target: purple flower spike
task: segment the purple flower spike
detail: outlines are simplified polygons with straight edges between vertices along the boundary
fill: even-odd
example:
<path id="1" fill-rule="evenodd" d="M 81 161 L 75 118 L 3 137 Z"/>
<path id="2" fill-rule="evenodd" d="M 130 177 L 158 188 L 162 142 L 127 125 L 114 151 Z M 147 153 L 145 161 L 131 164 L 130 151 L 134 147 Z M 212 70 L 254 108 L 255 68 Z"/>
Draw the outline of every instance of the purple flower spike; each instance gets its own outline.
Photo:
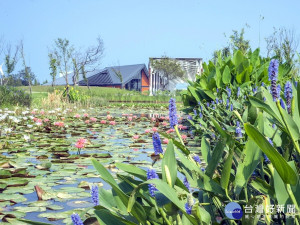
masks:
<path id="1" fill-rule="evenodd" d="M 286 100 L 288 113 L 290 114 L 291 112 L 291 103 L 293 95 L 292 92 L 292 85 L 290 81 L 288 81 L 285 85 L 284 92 L 284 96 Z"/>
<path id="2" fill-rule="evenodd" d="M 169 102 L 169 116 L 170 124 L 171 128 L 175 128 L 173 127 L 176 126 L 178 123 L 177 113 L 175 99 L 173 98 L 171 98 Z"/>
<path id="3" fill-rule="evenodd" d="M 153 169 L 148 169 L 147 174 L 147 180 L 155 179 L 159 179 L 159 178 L 155 170 Z M 154 197 L 155 195 L 154 191 L 158 191 L 155 186 L 154 184 L 149 184 L 148 186 L 149 192 L 151 197 Z"/>
<path id="4" fill-rule="evenodd" d="M 278 70 L 279 64 L 278 60 L 274 59 L 272 59 L 270 63 L 268 71 L 269 71 L 269 79 L 271 82 L 271 93 L 273 97 L 273 101 L 276 101 L 278 98 L 277 84 L 276 84 L 278 76 Z"/>
<path id="5" fill-rule="evenodd" d="M 75 213 L 74 212 L 71 216 L 71 219 L 74 225 L 84 225 L 79 215 Z"/>
<path id="6" fill-rule="evenodd" d="M 95 206 L 99 205 L 99 189 L 98 185 L 94 185 L 93 187 L 92 185 L 91 192 L 92 200 Z"/>
<path id="7" fill-rule="evenodd" d="M 156 132 L 155 132 L 152 137 L 153 141 L 153 144 L 155 155 L 160 155 L 158 154 L 163 153 L 163 149 L 162 149 L 160 137 L 158 133 Z"/>

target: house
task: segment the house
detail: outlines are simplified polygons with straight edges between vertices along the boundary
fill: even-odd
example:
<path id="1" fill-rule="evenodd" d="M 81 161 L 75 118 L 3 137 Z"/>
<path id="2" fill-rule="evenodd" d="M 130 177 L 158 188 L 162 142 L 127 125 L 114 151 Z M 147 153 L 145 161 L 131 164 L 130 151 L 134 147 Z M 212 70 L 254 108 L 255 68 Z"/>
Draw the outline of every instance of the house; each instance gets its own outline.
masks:
<path id="1" fill-rule="evenodd" d="M 186 87 L 187 87 L 188 81 L 195 81 L 196 77 L 196 74 L 201 74 L 202 70 L 202 58 L 171 58 L 169 59 L 173 60 L 178 63 L 181 67 L 185 74 L 183 79 L 170 80 L 168 85 L 166 89 L 170 91 L 173 91 L 178 89 L 182 89 Z M 149 67 L 150 83 L 149 87 L 150 91 L 150 95 L 152 95 L 156 93 L 156 91 L 161 90 L 163 86 L 167 83 L 163 73 L 164 72 L 155 70 L 151 64 L 151 61 L 163 59 L 161 58 L 151 58 L 150 57 L 148 69 Z"/>
<path id="2" fill-rule="evenodd" d="M 133 90 L 143 92 L 149 90 L 149 76 L 147 68 L 145 64 L 137 64 L 133 65 L 117 66 L 110 67 L 106 67 L 103 69 L 92 72 L 88 72 L 86 76 L 87 78 L 87 83 L 83 78 L 81 74 L 80 75 L 77 84 L 80 86 L 87 86 L 87 84 L 90 86 L 108 87 L 119 88 L 124 88 L 128 90 Z M 66 85 L 65 76 L 56 80 L 55 85 Z M 68 74 L 68 82 L 70 85 L 74 85 L 73 78 L 72 80 L 73 74 Z M 51 85 L 50 82 L 44 85 Z"/>

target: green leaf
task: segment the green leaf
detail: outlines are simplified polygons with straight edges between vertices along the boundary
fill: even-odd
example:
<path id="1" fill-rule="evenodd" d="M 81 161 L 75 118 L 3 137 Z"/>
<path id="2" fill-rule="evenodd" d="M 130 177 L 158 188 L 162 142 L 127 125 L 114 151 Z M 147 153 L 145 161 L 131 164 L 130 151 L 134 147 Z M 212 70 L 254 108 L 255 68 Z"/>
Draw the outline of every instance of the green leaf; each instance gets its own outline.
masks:
<path id="1" fill-rule="evenodd" d="M 275 193 L 274 188 L 263 180 L 259 178 L 255 178 L 257 179 L 251 181 L 251 186 L 258 191 L 266 195 L 268 195 L 272 198 L 275 199 L 274 196 L 275 198 Z"/>
<path id="2" fill-rule="evenodd" d="M 169 140 L 169 142 L 165 153 L 163 158 L 162 165 L 162 174 L 163 180 L 173 187 L 175 183 L 177 176 L 177 164 L 175 156 L 174 147 L 172 140 Z"/>
<path id="3" fill-rule="evenodd" d="M 138 178 L 139 178 L 144 181 L 147 180 L 147 172 L 144 170 L 132 165 L 123 163 L 115 163 L 116 167 Z"/>
<path id="4" fill-rule="evenodd" d="M 206 169 L 206 174 L 208 177 L 212 177 L 214 173 L 215 169 L 216 169 L 219 162 L 222 157 L 224 150 L 224 149 L 226 145 L 224 141 L 219 141 L 213 151 L 211 160 L 210 160 Z"/>
<path id="5" fill-rule="evenodd" d="M 234 153 L 233 149 L 229 149 L 229 153 L 226 160 L 225 161 L 224 166 L 222 171 L 221 180 L 221 186 L 227 193 L 227 190 L 230 178 L 232 164 L 233 158 L 233 153 Z"/>
<path id="6" fill-rule="evenodd" d="M 189 86 L 188 89 L 197 102 L 200 102 L 201 101 L 198 95 L 198 93 L 197 93 L 195 88 L 191 86 Z"/>
<path id="7" fill-rule="evenodd" d="M 19 219 L 20 221 L 25 222 L 32 225 L 53 225 L 48 223 L 37 222 L 29 220 L 23 219 Z"/>
<path id="8" fill-rule="evenodd" d="M 94 211 L 96 216 L 98 220 L 101 225 L 112 225 L 110 224 L 117 225 L 133 225 L 136 223 L 133 223 L 118 216 L 114 215 L 107 210 L 105 209 L 99 209 L 101 210 L 96 210 Z"/>
<path id="9" fill-rule="evenodd" d="M 243 162 L 238 164 L 238 166 L 235 178 L 235 192 L 238 196 L 239 195 L 242 189 L 247 183 L 260 161 L 261 155 L 261 151 L 258 146 L 257 146 L 253 140 L 249 139 L 246 144 L 243 152 L 244 156 L 245 154 Z"/>
<path id="10" fill-rule="evenodd" d="M 290 184 L 295 185 L 297 181 L 297 177 L 295 173 L 292 168 L 288 165 L 286 161 L 277 151 L 268 141 L 258 130 L 248 123 L 246 123 L 245 125 L 244 123 L 245 130 L 247 134 L 260 148 L 267 156 L 270 160 L 284 182 Z"/>
<path id="11" fill-rule="evenodd" d="M 222 76 L 222 80 L 224 84 L 229 84 L 231 81 L 231 75 L 230 70 L 227 64 L 226 67 L 224 69 Z"/>
<path id="12" fill-rule="evenodd" d="M 201 150 L 202 156 L 204 159 L 207 164 L 210 160 L 211 159 L 210 146 L 208 142 L 205 138 L 205 136 L 203 136 L 201 142 Z"/>
<path id="13" fill-rule="evenodd" d="M 92 159 L 92 162 L 95 168 L 99 173 L 101 178 L 111 186 L 113 190 L 118 196 L 124 205 L 125 206 L 127 206 L 129 201 L 129 197 L 122 191 L 115 181 L 112 176 L 106 169 L 103 165 L 99 163 L 96 159 Z M 141 222 L 144 221 L 145 221 L 146 215 L 144 210 L 142 206 L 138 203 L 136 203 L 132 210 L 132 215 Z"/>

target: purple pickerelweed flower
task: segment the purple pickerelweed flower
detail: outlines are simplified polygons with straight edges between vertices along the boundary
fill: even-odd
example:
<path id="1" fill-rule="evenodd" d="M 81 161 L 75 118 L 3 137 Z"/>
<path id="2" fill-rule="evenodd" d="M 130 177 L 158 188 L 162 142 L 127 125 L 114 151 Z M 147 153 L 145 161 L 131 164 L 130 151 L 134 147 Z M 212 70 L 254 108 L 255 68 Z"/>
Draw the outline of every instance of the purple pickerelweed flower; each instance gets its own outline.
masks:
<path id="1" fill-rule="evenodd" d="M 277 84 L 276 84 L 278 77 L 278 70 L 279 64 L 278 60 L 274 59 L 272 59 L 270 63 L 268 71 L 269 71 L 269 79 L 271 82 L 271 93 L 273 97 L 273 101 L 276 101 L 278 99 Z"/>
<path id="2" fill-rule="evenodd" d="M 190 215 L 192 212 L 192 206 L 189 205 L 189 203 L 186 203 L 185 206 L 186 213 Z"/>
<path id="3" fill-rule="evenodd" d="M 162 149 L 160 137 L 158 133 L 156 132 L 152 135 L 153 143 L 153 144 L 155 155 L 160 155 L 158 154 L 163 153 L 163 149 Z"/>
<path id="4" fill-rule="evenodd" d="M 147 180 L 155 179 L 159 179 L 159 178 L 155 170 L 153 169 L 148 169 L 147 172 Z M 155 186 L 154 184 L 149 184 L 148 186 L 149 192 L 151 197 L 154 197 L 155 195 L 154 191 L 158 191 Z"/>
<path id="5" fill-rule="evenodd" d="M 84 225 L 79 215 L 75 213 L 74 212 L 71 216 L 71 219 L 74 225 Z"/>
<path id="6" fill-rule="evenodd" d="M 236 131 L 235 129 L 236 137 L 241 138 L 242 138 L 242 134 L 240 126 L 239 121 L 237 121 L 236 126 Z"/>
<path id="7" fill-rule="evenodd" d="M 198 104 L 199 105 L 202 103 L 199 101 Z"/>
<path id="8" fill-rule="evenodd" d="M 191 190 L 190 185 L 186 177 L 185 176 L 183 182 L 185 186 L 188 190 L 190 193 Z"/>
<path id="9" fill-rule="evenodd" d="M 263 99 L 264 103 L 266 100 L 266 98 L 264 96 Z"/>
<path id="10" fill-rule="evenodd" d="M 226 87 L 226 89 L 228 97 L 232 96 L 231 95 L 231 89 L 228 87 Z"/>
<path id="11" fill-rule="evenodd" d="M 187 118 L 190 120 L 192 120 L 192 116 L 190 115 L 189 114 Z"/>
<path id="12" fill-rule="evenodd" d="M 221 100 L 219 100 L 219 103 L 222 104 L 224 102 Z"/>
<path id="13" fill-rule="evenodd" d="M 219 91 L 219 89 L 217 87 L 216 90 L 217 94 Z"/>
<path id="14" fill-rule="evenodd" d="M 99 189 L 98 185 L 93 185 L 95 186 L 92 186 L 91 190 L 91 194 L 92 200 L 95 206 L 99 205 Z"/>
<path id="15" fill-rule="evenodd" d="M 238 87 L 237 90 L 237 97 L 241 96 L 240 95 L 240 87 Z"/>
<path id="16" fill-rule="evenodd" d="M 202 112 L 203 109 L 203 106 L 201 104 L 200 108 Z"/>
<path id="17" fill-rule="evenodd" d="M 272 128 L 275 129 L 276 127 L 276 125 L 274 124 L 272 124 Z"/>
<path id="18" fill-rule="evenodd" d="M 211 108 L 215 110 L 215 106 L 214 106 Z"/>
<path id="19" fill-rule="evenodd" d="M 285 109 L 285 105 L 283 100 L 280 98 L 280 104 L 283 109 Z"/>
<path id="20" fill-rule="evenodd" d="M 199 116 L 201 118 L 203 118 L 203 115 L 200 111 Z"/>
<path id="21" fill-rule="evenodd" d="M 206 103 L 207 107 L 211 106 L 210 105 L 209 102 Z"/>
<path id="22" fill-rule="evenodd" d="M 265 87 L 265 83 L 263 81 L 261 84 L 262 87 Z"/>
<path id="23" fill-rule="evenodd" d="M 194 161 L 200 164 L 201 162 L 200 157 L 198 155 L 194 155 L 196 156 L 193 156 Z"/>
<path id="24" fill-rule="evenodd" d="M 195 108 L 193 111 L 195 116 L 197 116 L 197 112 Z"/>
<path id="25" fill-rule="evenodd" d="M 296 88 L 298 83 L 296 80 L 295 83 Z"/>
<path id="26" fill-rule="evenodd" d="M 252 90 L 254 94 L 256 93 L 258 88 L 255 86 Z"/>
<path id="27" fill-rule="evenodd" d="M 286 100 L 287 108 L 289 115 L 291 112 L 291 103 L 293 95 L 292 94 L 292 85 L 290 81 L 287 81 L 284 88 L 284 96 Z"/>
<path id="28" fill-rule="evenodd" d="M 264 159 L 267 164 L 271 162 L 270 161 L 268 157 L 263 153 Z M 268 141 L 273 147 L 273 143 L 271 139 L 269 138 L 268 137 Z"/>
<path id="29" fill-rule="evenodd" d="M 226 109 L 229 109 L 229 103 L 230 103 L 229 99 L 227 99 L 226 104 Z"/>
<path id="30" fill-rule="evenodd" d="M 277 87 L 277 94 L 278 98 L 280 98 L 281 88 L 280 84 L 278 84 Z"/>
<path id="31" fill-rule="evenodd" d="M 233 105 L 231 103 L 230 107 L 230 111 L 233 111 Z"/>
<path id="32" fill-rule="evenodd" d="M 216 104 L 218 104 L 219 100 L 217 97 L 215 100 Z"/>
<path id="33" fill-rule="evenodd" d="M 174 128 L 174 125 L 175 127 L 178 123 L 177 114 L 176 106 L 176 103 L 174 98 L 171 98 L 169 102 L 169 119 L 171 128 L 175 129 Z"/>

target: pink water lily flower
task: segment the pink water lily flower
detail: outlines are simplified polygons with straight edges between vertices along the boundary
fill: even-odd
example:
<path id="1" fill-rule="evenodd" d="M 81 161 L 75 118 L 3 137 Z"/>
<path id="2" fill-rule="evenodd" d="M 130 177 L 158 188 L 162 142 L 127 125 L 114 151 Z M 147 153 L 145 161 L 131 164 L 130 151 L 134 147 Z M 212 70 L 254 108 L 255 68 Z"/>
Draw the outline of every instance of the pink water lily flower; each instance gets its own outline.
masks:
<path id="1" fill-rule="evenodd" d="M 168 133 L 168 134 L 174 132 L 176 130 L 174 129 L 170 129 L 165 132 Z"/>
<path id="2" fill-rule="evenodd" d="M 146 133 L 150 133 L 150 129 L 146 129 L 145 132 Z"/>
<path id="3" fill-rule="evenodd" d="M 187 139 L 187 135 L 181 135 L 181 137 L 184 141 L 185 140 Z"/>
<path id="4" fill-rule="evenodd" d="M 112 116 L 108 115 L 107 116 L 107 120 L 113 119 L 112 118 Z"/>
<path id="5" fill-rule="evenodd" d="M 128 120 L 131 121 L 132 121 L 133 118 L 132 117 L 128 117 Z"/>
<path id="6" fill-rule="evenodd" d="M 96 122 L 97 120 L 97 118 L 92 117 L 89 119 L 93 122 Z"/>
<path id="7" fill-rule="evenodd" d="M 117 123 L 114 121 L 110 121 L 109 125 L 110 124 L 111 125 L 115 125 Z"/>
<path id="8" fill-rule="evenodd" d="M 152 130 L 153 132 L 157 132 L 158 131 L 157 127 L 153 127 Z"/>
<path id="9" fill-rule="evenodd" d="M 100 123 L 102 124 L 106 124 L 106 120 L 101 120 Z"/>
<path id="10" fill-rule="evenodd" d="M 62 121 L 58 122 L 55 122 L 54 125 L 60 127 L 64 127 L 64 122 L 60 122 Z"/>
<path id="11" fill-rule="evenodd" d="M 46 118 L 45 117 L 44 122 L 49 122 L 49 120 L 50 119 Z"/>
<path id="12" fill-rule="evenodd" d="M 40 114 L 43 115 L 45 114 L 45 111 L 41 110 L 43 111 L 40 111 Z"/>
<path id="13" fill-rule="evenodd" d="M 169 124 L 167 122 L 163 122 L 162 124 L 163 126 L 167 126 Z"/>
<path id="14" fill-rule="evenodd" d="M 73 117 L 78 118 L 82 117 L 78 114 L 77 114 Z"/>
<path id="15" fill-rule="evenodd" d="M 85 114 L 84 112 L 83 117 L 88 117 L 89 116 L 86 112 Z"/>
<path id="16" fill-rule="evenodd" d="M 169 143 L 169 139 L 165 138 L 164 137 L 163 142 L 164 144 L 168 144 Z"/>
<path id="17" fill-rule="evenodd" d="M 135 135 L 134 134 L 133 139 L 137 140 L 135 139 L 139 139 L 139 135 Z"/>
<path id="18" fill-rule="evenodd" d="M 90 123 L 90 120 L 86 120 L 85 123 L 88 124 Z"/>
<path id="19" fill-rule="evenodd" d="M 138 116 L 133 116 L 133 119 L 136 119 L 137 117 Z"/>
<path id="20" fill-rule="evenodd" d="M 84 144 L 79 142 L 76 142 L 75 147 L 79 149 L 84 148 Z"/>

